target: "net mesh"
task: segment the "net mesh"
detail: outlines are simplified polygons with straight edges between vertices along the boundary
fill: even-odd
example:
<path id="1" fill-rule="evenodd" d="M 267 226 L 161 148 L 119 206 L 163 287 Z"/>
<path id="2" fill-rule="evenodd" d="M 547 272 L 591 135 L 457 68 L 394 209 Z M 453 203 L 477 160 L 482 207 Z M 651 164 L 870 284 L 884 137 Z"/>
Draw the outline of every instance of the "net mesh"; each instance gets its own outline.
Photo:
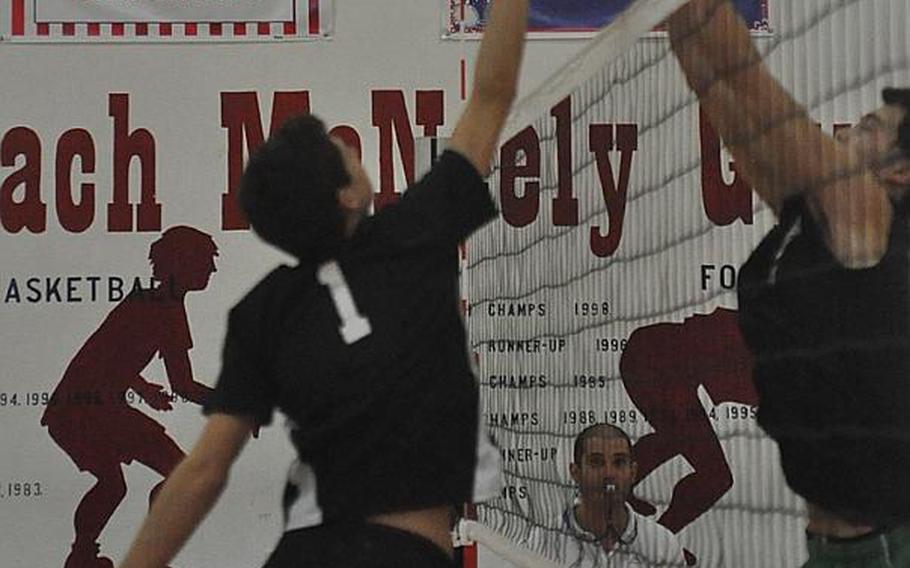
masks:
<path id="1" fill-rule="evenodd" d="M 471 343 L 479 363 L 484 420 L 503 451 L 506 485 L 501 497 L 478 506 L 479 520 L 505 537 L 549 557 L 558 556 L 551 537 L 565 530 L 562 514 L 578 495 L 569 470 L 575 436 L 593 423 L 614 423 L 630 435 L 639 469 L 635 508 L 675 533 L 700 566 L 795 566 L 804 560 L 803 503 L 785 486 L 775 446 L 755 424 L 756 395 L 751 384 L 748 355 L 737 332 L 735 282 L 738 268 L 775 221 L 773 215 L 746 187 L 688 89 L 666 37 L 639 38 L 683 2 L 639 0 L 558 75 L 518 106 L 490 185 L 504 215 L 469 241 L 464 279 Z M 880 106 L 881 88 L 910 84 L 909 5 L 903 0 L 772 0 L 770 32 L 753 38 L 769 69 L 827 131 Z"/>

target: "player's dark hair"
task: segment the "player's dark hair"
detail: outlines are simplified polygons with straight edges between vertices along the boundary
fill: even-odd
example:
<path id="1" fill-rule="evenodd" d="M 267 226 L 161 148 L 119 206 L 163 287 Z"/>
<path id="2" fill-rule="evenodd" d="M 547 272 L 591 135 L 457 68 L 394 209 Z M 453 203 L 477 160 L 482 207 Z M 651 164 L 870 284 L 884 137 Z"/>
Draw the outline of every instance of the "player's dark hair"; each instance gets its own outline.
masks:
<path id="1" fill-rule="evenodd" d="M 906 111 L 905 116 L 898 128 L 898 145 L 906 156 L 910 157 L 910 89 L 900 89 L 888 88 L 883 91 L 883 99 L 885 104 L 902 106 Z"/>
<path id="2" fill-rule="evenodd" d="M 338 190 L 351 182 L 344 164 L 341 153 L 328 136 L 323 122 L 310 114 L 290 119 L 252 154 L 242 177 L 239 198 L 240 204 L 257 234 L 267 242 L 303 260 L 318 262 L 334 257 L 343 242 L 343 219 L 337 196 Z"/>
<path id="3" fill-rule="evenodd" d="M 575 439 L 573 449 L 573 459 L 575 464 L 581 464 L 584 457 L 584 445 L 586 440 L 597 437 L 614 438 L 620 438 L 625 440 L 631 455 L 632 449 L 632 445 L 631 440 L 627 433 L 617 426 L 609 424 L 602 423 L 589 426 L 580 432 Z"/>

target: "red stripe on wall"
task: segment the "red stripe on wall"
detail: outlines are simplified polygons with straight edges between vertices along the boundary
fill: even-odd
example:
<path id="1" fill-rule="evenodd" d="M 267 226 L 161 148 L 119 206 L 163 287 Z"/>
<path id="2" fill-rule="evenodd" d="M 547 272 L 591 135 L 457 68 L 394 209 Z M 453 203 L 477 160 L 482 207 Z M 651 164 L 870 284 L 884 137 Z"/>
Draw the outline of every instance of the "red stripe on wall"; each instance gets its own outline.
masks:
<path id="1" fill-rule="evenodd" d="M 257 32 L 259 36 L 267 35 L 271 35 L 271 25 L 266 22 L 262 22 L 257 24 Z"/>
<path id="2" fill-rule="evenodd" d="M 313 35 L 318 35 L 321 31 L 320 0 L 309 0 L 309 33 Z"/>
<path id="3" fill-rule="evenodd" d="M 37 35 L 42 36 L 49 36 L 49 25 L 46 23 L 38 23 L 36 31 Z"/>
<path id="4" fill-rule="evenodd" d="M 99 23 L 89 23 L 87 26 L 87 32 L 88 36 L 96 37 L 100 35 L 101 27 Z"/>
<path id="5" fill-rule="evenodd" d="M 196 36 L 198 32 L 198 28 L 196 23 L 184 23 L 184 34 L 187 36 Z"/>
<path id="6" fill-rule="evenodd" d="M 172 36 L 172 23 L 159 23 L 159 36 Z"/>
<path id="7" fill-rule="evenodd" d="M 24 35 L 25 29 L 25 0 L 12 0 L 11 27 L 11 33 L 15 36 L 20 36 Z"/>
<path id="8" fill-rule="evenodd" d="M 245 36 L 247 29 L 246 23 L 238 23 L 233 23 L 233 35 L 238 36 Z"/>
<path id="9" fill-rule="evenodd" d="M 222 23 L 210 23 L 209 26 L 209 35 L 214 36 L 222 36 Z"/>
<path id="10" fill-rule="evenodd" d="M 460 96 L 462 101 L 467 100 L 467 64 L 466 59 L 462 58 L 460 64 Z"/>
<path id="11" fill-rule="evenodd" d="M 135 29 L 135 34 L 138 36 L 148 36 L 148 23 L 137 23 Z"/>
<path id="12" fill-rule="evenodd" d="M 478 568 L 478 553 L 476 544 L 474 545 L 462 548 L 462 568 Z M 470 502 L 464 505 L 463 511 L 465 519 L 473 520 L 477 520 L 476 510 L 476 506 Z"/>
<path id="13" fill-rule="evenodd" d="M 462 548 L 462 568 L 478 568 L 478 558 L 477 547 L 476 544 Z"/>
<path id="14" fill-rule="evenodd" d="M 64 23 L 62 26 L 62 34 L 65 36 L 75 36 L 75 23 Z"/>
<path id="15" fill-rule="evenodd" d="M 285 22 L 283 28 L 284 26 L 284 35 L 291 36 L 295 36 L 297 33 L 297 27 L 295 22 Z"/>
<path id="16" fill-rule="evenodd" d="M 125 36 L 125 23 L 111 23 L 111 35 L 116 36 Z"/>

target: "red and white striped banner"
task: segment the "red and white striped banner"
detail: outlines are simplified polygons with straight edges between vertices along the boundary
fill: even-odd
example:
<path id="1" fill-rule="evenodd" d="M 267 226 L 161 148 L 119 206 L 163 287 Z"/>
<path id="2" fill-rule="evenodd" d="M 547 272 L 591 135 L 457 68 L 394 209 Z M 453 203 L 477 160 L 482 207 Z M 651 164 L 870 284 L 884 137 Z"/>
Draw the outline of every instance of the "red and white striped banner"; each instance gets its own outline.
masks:
<path id="1" fill-rule="evenodd" d="M 5 0 L 9 3 L 0 13 L 0 40 L 13 42 L 82 43 L 161 42 L 207 42 L 218 41 L 245 42 L 290 39 L 317 39 L 331 36 L 333 32 L 333 0 L 275 0 L 271 2 L 244 2 L 237 0 L 220 5 L 209 2 L 195 10 L 188 9 L 192 3 L 184 3 L 178 8 L 153 0 L 130 2 L 97 0 L 93 2 L 64 4 L 57 0 Z"/>

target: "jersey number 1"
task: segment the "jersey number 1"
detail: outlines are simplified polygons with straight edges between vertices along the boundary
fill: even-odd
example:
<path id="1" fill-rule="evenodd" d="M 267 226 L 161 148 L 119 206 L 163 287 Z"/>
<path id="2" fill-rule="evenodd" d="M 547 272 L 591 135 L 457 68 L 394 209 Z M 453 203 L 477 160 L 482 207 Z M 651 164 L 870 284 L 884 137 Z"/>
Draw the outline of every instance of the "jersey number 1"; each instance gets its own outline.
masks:
<path id="1" fill-rule="evenodd" d="M 371 328 L 369 320 L 360 314 L 354 302 L 353 297 L 339 265 L 336 261 L 331 261 L 321 265 L 317 272 L 317 278 L 320 283 L 327 287 L 341 321 L 339 331 L 346 344 L 352 344 L 371 334 Z"/>

